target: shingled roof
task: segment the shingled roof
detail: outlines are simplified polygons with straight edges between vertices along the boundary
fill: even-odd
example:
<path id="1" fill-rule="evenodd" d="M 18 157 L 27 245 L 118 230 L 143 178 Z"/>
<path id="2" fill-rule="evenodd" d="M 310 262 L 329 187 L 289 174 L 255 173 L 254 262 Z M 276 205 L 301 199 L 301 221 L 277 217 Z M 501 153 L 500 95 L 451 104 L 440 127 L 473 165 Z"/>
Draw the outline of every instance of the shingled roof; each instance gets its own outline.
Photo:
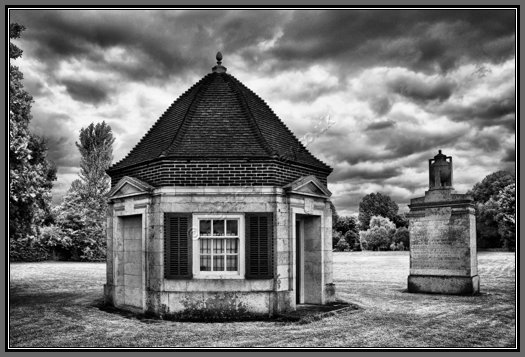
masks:
<path id="1" fill-rule="evenodd" d="M 108 171 L 114 171 L 159 159 L 180 158 L 190 159 L 215 158 L 271 158 L 311 166 L 329 172 L 333 169 L 312 155 L 263 100 L 234 77 L 226 72 L 226 68 L 222 66 L 218 55 L 218 66 L 213 67 L 213 72 L 208 74 L 186 91 L 167 109 L 126 157 L 112 166 Z"/>

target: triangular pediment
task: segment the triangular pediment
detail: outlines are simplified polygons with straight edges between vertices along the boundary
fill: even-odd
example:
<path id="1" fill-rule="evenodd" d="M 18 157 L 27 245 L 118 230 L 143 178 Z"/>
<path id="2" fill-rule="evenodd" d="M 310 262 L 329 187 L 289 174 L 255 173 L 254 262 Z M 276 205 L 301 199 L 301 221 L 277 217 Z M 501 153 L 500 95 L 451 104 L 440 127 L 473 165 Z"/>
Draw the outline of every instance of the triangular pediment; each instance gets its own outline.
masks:
<path id="1" fill-rule="evenodd" d="M 283 187 L 287 192 L 292 193 L 326 198 L 331 196 L 331 192 L 321 183 L 319 179 L 312 175 L 302 177 L 291 183 Z"/>
<path id="2" fill-rule="evenodd" d="M 112 198 L 131 196 L 143 194 L 151 192 L 154 188 L 154 187 L 140 180 L 130 176 L 124 176 L 110 191 L 107 196 L 111 199 Z"/>

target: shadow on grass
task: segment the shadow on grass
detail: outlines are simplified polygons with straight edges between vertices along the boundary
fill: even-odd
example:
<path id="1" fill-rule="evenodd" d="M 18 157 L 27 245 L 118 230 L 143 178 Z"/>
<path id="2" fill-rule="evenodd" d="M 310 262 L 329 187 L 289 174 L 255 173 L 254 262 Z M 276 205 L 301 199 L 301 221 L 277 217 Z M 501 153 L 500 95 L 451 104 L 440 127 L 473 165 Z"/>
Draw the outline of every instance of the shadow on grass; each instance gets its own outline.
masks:
<path id="1" fill-rule="evenodd" d="M 44 293 L 40 292 L 36 293 L 17 293 L 13 294 L 11 291 L 10 298 L 10 307 L 20 307 L 27 306 L 55 304 L 62 302 L 69 304 L 73 301 L 77 300 L 79 297 L 78 293 L 54 292 L 48 292 Z"/>
<path id="2" fill-rule="evenodd" d="M 156 324 L 167 321 L 205 323 L 251 322 L 269 322 L 287 324 L 306 324 L 339 314 L 351 311 L 356 311 L 362 309 L 357 305 L 342 301 L 337 301 L 333 303 L 324 305 L 299 305 L 296 310 L 271 316 L 262 314 L 256 314 L 244 312 L 233 313 L 218 311 L 186 311 L 178 313 L 158 315 L 148 312 L 144 313 L 140 313 L 114 307 L 113 305 L 106 304 L 102 298 L 90 305 L 108 313 L 116 314 L 129 319 L 134 319 L 147 324 Z"/>

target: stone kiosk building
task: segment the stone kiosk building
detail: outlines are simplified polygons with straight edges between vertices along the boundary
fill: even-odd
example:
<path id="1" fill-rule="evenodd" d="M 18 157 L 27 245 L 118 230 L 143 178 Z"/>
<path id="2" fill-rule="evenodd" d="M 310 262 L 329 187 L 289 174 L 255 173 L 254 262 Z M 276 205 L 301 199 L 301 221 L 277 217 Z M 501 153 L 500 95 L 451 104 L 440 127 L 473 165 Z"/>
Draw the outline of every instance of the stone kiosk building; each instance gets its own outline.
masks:
<path id="1" fill-rule="evenodd" d="M 444 155 L 440 149 L 438 155 L 429 160 L 429 190 L 425 192 L 425 196 L 412 199 L 409 206 L 410 264 L 410 274 L 408 278 L 408 291 L 413 292 L 451 294 L 474 294 L 479 292 L 479 278 L 477 269 L 476 231 L 475 212 L 472 199 L 469 195 L 456 193 L 452 186 L 453 171 L 452 162 L 452 157 Z"/>
<path id="2" fill-rule="evenodd" d="M 212 71 L 185 92 L 170 106 L 126 157 L 108 169 L 112 182 L 109 198 L 107 237 L 107 282 L 104 287 L 106 301 L 120 308 L 163 315 L 190 312 L 252 313 L 269 315 L 295 309 L 297 304 L 326 304 L 334 299 L 334 287 L 332 283 L 332 251 L 330 193 L 326 187 L 331 168 L 310 154 L 307 150 L 264 101 L 234 77 L 226 73 L 226 68 L 221 65 L 222 56 L 217 53 L 218 63 Z"/>

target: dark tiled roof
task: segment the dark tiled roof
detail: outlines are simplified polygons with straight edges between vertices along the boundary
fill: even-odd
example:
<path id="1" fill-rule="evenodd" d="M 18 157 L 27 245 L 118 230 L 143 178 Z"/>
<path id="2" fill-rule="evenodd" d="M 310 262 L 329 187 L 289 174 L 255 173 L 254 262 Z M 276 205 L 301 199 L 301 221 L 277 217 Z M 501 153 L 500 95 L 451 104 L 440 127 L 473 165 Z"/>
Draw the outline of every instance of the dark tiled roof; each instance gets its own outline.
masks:
<path id="1" fill-rule="evenodd" d="M 284 161 L 312 166 L 330 172 L 331 168 L 313 156 L 300 142 L 264 101 L 234 77 L 226 73 L 214 73 L 207 75 L 185 92 L 170 106 L 126 157 L 112 166 L 108 171 L 113 171 L 162 158 L 230 158 L 279 158 Z"/>

